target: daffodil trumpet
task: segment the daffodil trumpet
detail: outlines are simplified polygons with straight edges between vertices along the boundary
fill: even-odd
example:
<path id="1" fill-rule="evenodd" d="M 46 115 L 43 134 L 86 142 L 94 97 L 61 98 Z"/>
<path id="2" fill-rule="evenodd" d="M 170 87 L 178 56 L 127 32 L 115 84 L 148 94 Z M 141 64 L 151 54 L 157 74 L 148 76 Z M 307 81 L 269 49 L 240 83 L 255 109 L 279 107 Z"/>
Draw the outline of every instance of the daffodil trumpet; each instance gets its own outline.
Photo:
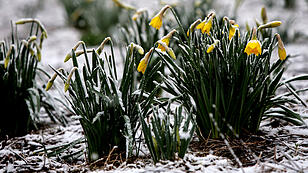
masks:
<path id="1" fill-rule="evenodd" d="M 165 13 L 169 8 L 173 8 L 169 5 L 167 5 L 165 6 L 161 9 L 159 13 L 154 16 L 149 24 L 149 25 L 158 30 L 160 29 L 162 25 L 162 21 Z"/>
<path id="2" fill-rule="evenodd" d="M 248 42 L 244 51 L 246 53 L 248 54 L 246 55 L 255 54 L 257 56 L 261 54 L 262 52 L 261 48 L 261 44 L 259 40 L 257 40 L 256 33 L 256 28 L 254 28 L 253 31 L 252 39 Z"/>

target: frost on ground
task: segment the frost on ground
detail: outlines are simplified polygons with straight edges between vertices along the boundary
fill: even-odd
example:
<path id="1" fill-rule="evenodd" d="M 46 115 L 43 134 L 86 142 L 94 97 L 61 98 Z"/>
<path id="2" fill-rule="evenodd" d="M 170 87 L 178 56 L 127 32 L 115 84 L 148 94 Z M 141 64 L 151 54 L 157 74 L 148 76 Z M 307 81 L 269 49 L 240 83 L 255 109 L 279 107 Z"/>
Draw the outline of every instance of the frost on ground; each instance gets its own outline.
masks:
<path id="1" fill-rule="evenodd" d="M 232 148 L 238 156 L 244 166 L 242 168 L 234 161 L 223 141 L 215 140 L 211 140 L 200 142 L 196 137 L 192 143 L 184 159 L 179 158 L 174 161 L 162 161 L 154 165 L 148 154 L 134 160 L 124 161 L 117 167 L 110 162 L 105 162 L 103 167 L 99 167 L 87 164 L 85 160 L 85 145 L 83 141 L 77 144 L 71 143 L 82 138 L 82 129 L 78 121 L 72 121 L 67 127 L 63 127 L 54 125 L 48 128 L 37 131 L 22 137 L 13 138 L 1 141 L 0 149 L 0 172 L 41 171 L 62 171 L 66 172 L 75 171 L 83 171 L 87 172 L 91 170 L 95 172 L 158 172 L 237 172 L 263 172 L 267 171 L 276 172 L 304 172 L 308 171 L 308 131 L 306 126 L 296 126 L 284 124 L 286 122 L 274 121 L 265 121 L 261 127 L 262 136 L 257 137 L 261 139 L 259 142 L 255 140 L 245 140 L 235 143 L 230 140 L 229 142 Z M 55 150 L 55 148 L 67 144 L 73 146 L 65 149 L 59 153 L 54 153 L 61 150 Z M 237 148 L 244 148 L 238 151 L 245 152 L 244 157 L 250 158 L 249 162 L 244 162 L 242 154 L 238 152 Z M 222 154 L 218 151 L 223 151 L 225 157 L 217 156 Z M 304 121 L 308 124 L 308 119 Z"/>

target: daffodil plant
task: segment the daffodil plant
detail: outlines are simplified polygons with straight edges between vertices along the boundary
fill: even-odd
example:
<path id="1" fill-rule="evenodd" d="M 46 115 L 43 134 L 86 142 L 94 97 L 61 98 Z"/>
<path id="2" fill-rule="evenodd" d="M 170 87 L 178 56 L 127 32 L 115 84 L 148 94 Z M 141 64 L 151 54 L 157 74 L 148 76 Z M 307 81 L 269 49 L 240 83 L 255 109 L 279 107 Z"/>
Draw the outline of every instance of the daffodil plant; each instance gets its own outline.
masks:
<path id="1" fill-rule="evenodd" d="M 137 136 L 137 131 L 140 126 L 139 117 L 143 116 L 146 117 L 152 104 L 159 102 L 155 97 L 160 86 L 155 87 L 151 93 L 147 93 L 144 89 L 150 78 L 149 77 L 161 67 L 161 63 L 157 64 L 153 67 L 153 72 L 149 71 L 145 71 L 144 75 L 139 84 L 136 76 L 137 74 L 134 57 L 139 53 L 144 54 L 143 48 L 137 44 L 131 43 L 127 48 L 127 52 L 122 77 L 118 78 L 117 68 L 115 62 L 115 57 L 113 51 L 113 41 L 108 36 L 97 49 L 87 49 L 84 42 L 80 41 L 65 58 L 65 62 L 72 61 L 74 66 L 69 73 L 61 69 L 54 69 L 55 74 L 48 82 L 46 90 L 50 90 L 55 80 L 58 75 L 64 82 L 64 90 L 69 93 L 66 97 L 72 109 L 71 110 L 79 120 L 83 129 L 87 146 L 87 156 L 89 163 L 109 154 L 113 147 L 117 146 L 119 152 L 124 152 L 126 157 L 131 157 L 134 150 L 138 155 L 139 149 L 137 143 L 142 136 Z M 76 58 L 80 59 L 83 54 L 86 62 L 81 66 Z M 111 46 L 109 54 L 104 48 L 108 42 Z M 147 56 L 146 61 L 150 61 L 151 51 Z M 88 54 L 91 54 L 91 60 L 88 55 Z M 78 50 L 81 45 L 82 49 Z"/>
<path id="2" fill-rule="evenodd" d="M 161 160 L 175 160 L 177 156 L 181 158 L 184 158 L 186 151 L 191 140 L 194 134 L 195 126 L 192 118 L 192 114 L 188 111 L 184 111 L 182 106 L 177 107 L 173 113 L 170 107 L 170 101 L 165 111 L 159 109 L 158 106 L 152 107 L 153 114 L 150 118 L 150 121 L 146 122 L 144 116 L 141 120 L 145 141 L 150 152 L 152 158 L 155 163 Z"/>
<path id="3" fill-rule="evenodd" d="M 299 80 L 308 80 L 307 74 L 294 77 L 290 79 L 283 79 L 284 67 L 284 61 L 288 58 L 282 41 L 278 34 L 272 37 L 273 34 L 265 38 L 261 36 L 261 32 L 269 30 L 274 27 L 277 27 L 282 23 L 277 21 L 267 23 L 252 31 L 240 34 L 240 26 L 226 17 L 222 20 L 218 21 L 214 13 L 210 13 L 203 21 L 199 19 L 186 29 L 180 23 L 178 29 L 180 34 L 187 34 L 187 39 L 177 34 L 173 37 L 178 41 L 177 47 L 181 52 L 177 57 L 181 64 L 176 64 L 170 56 L 160 51 L 156 51 L 170 71 L 170 75 L 162 75 L 165 90 L 171 94 L 188 110 L 192 109 L 195 116 L 198 127 L 198 135 L 205 138 L 209 136 L 215 138 L 219 138 L 219 131 L 231 135 L 243 135 L 246 133 L 255 133 L 259 128 L 261 121 L 267 118 L 274 117 L 286 120 L 295 124 L 302 124 L 303 122 L 300 115 L 287 106 L 291 104 L 305 103 L 297 93 L 304 90 L 296 90 L 290 83 Z M 286 88 L 287 92 L 278 96 L 276 92 L 278 88 Z M 273 51 L 276 47 L 278 41 L 278 55 L 272 55 Z M 184 28 L 190 34 L 183 33 Z M 292 96 L 296 98 L 288 97 L 286 96 Z M 209 117 L 213 114 L 213 118 Z"/>
<path id="4" fill-rule="evenodd" d="M 46 113 L 47 113 L 52 121 L 63 123 L 65 126 L 66 120 L 56 108 L 55 110 L 55 100 L 47 93 L 39 83 L 39 79 L 36 77 L 45 78 L 42 74 L 46 74 L 43 70 L 38 67 L 38 65 L 41 60 L 41 51 L 43 42 L 47 37 L 47 32 L 41 22 L 35 19 L 22 19 L 15 22 L 16 26 L 12 29 L 11 39 L 7 42 L 3 41 L 0 42 L 0 93 L 1 102 L 0 107 L 2 111 L 1 115 L 3 119 L 0 123 L 0 138 L 6 136 L 10 137 L 24 135 L 30 131 L 37 129 L 42 122 L 39 113 L 41 112 L 41 108 L 44 108 Z M 24 40 L 19 40 L 16 34 L 20 34 L 17 30 L 17 25 L 24 25 L 29 26 L 29 34 Z"/>

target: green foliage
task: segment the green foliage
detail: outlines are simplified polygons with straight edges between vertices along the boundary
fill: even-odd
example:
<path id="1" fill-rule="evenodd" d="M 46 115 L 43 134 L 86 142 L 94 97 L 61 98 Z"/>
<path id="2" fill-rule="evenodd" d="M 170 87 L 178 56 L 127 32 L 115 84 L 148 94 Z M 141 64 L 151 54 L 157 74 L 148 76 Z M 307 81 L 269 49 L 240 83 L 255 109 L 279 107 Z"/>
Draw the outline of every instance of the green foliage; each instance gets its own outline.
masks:
<path id="1" fill-rule="evenodd" d="M 192 114 L 186 114 L 187 111 L 183 111 L 182 105 L 175 109 L 175 113 L 171 113 L 170 104 L 169 104 L 166 112 L 161 112 L 157 106 L 153 107 L 152 106 L 153 116 L 148 124 L 145 120 L 143 116 L 141 119 L 143 132 L 146 144 L 150 152 L 152 158 L 155 163 L 162 159 L 165 160 L 174 160 L 176 157 L 176 152 L 180 158 L 183 158 L 185 154 L 189 144 L 193 136 L 195 128 L 194 122 L 192 120 Z"/>
<path id="2" fill-rule="evenodd" d="M 71 24 L 82 31 L 82 40 L 91 45 L 98 45 L 106 36 L 110 35 L 112 27 L 119 21 L 119 17 L 120 9 L 114 6 L 111 1 L 101 0 L 60 0 L 64 7 L 67 14 L 68 20 Z"/>
<path id="3" fill-rule="evenodd" d="M 175 64 L 170 58 L 158 52 L 170 71 L 172 75 L 164 76 L 165 90 L 178 97 L 178 101 L 184 105 L 186 109 L 193 108 L 193 112 L 196 116 L 196 121 L 199 128 L 199 134 L 205 137 L 210 136 L 214 138 L 218 138 L 219 134 L 210 118 L 209 114 L 213 114 L 214 119 L 222 133 L 226 133 L 230 135 L 237 134 L 241 135 L 246 132 L 256 133 L 263 118 L 278 117 L 289 121 L 295 124 L 301 124 L 302 120 L 299 114 L 287 107 L 287 105 L 303 102 L 297 94 L 297 90 L 291 87 L 290 82 L 308 79 L 308 75 L 302 75 L 294 78 L 294 80 L 282 80 L 282 76 L 285 70 L 283 64 L 284 62 L 278 59 L 271 63 L 272 52 L 275 47 L 276 39 L 271 37 L 265 38 L 258 38 L 262 46 L 262 54 L 258 56 L 254 55 L 248 55 L 244 52 L 247 42 L 252 39 L 252 35 L 247 34 L 240 34 L 237 30 L 234 37 L 230 41 L 228 37 L 230 23 L 221 20 L 221 22 L 214 18 L 210 36 L 203 34 L 199 31 L 193 32 L 187 41 L 178 36 L 178 46 L 182 52 L 180 58 L 180 65 Z M 285 94 L 294 95 L 297 100 L 283 95 L 276 95 L 277 89 L 287 86 L 288 92 Z M 220 40 L 212 52 L 207 53 L 208 47 L 217 40 Z M 228 126 L 233 126 L 231 130 Z"/>
<path id="4" fill-rule="evenodd" d="M 46 93 L 44 89 L 37 83 L 36 76 L 41 74 L 37 72 L 42 70 L 38 68 L 38 64 L 41 57 L 41 49 L 43 40 L 48 36 L 44 28 L 40 23 L 40 22 L 34 19 L 23 19 L 25 20 L 20 20 L 18 24 L 29 23 L 31 24 L 29 36 L 24 40 L 19 40 L 17 36 L 17 27 L 12 28 L 11 40 L 8 42 L 1 42 L 0 45 L 0 95 L 1 99 L 0 108 L 2 112 L 1 115 L 6 119 L 0 122 L 0 136 L 8 135 L 9 136 L 18 136 L 26 134 L 32 129 L 37 129 L 40 122 L 39 112 L 43 107 L 48 114 L 51 120 L 60 122 L 65 124 L 66 120 L 64 117 L 55 114 L 55 108 L 54 101 L 50 95 Z M 40 37 L 40 41 L 38 44 L 36 39 Z"/>
<path id="5" fill-rule="evenodd" d="M 123 41 L 127 45 L 131 43 L 132 42 L 136 43 L 142 46 L 145 51 L 146 52 L 150 50 L 153 46 L 155 42 L 161 39 L 161 34 L 164 34 L 163 35 L 167 34 L 167 30 L 163 28 L 163 32 L 161 33 L 160 32 L 149 25 L 151 19 L 148 14 L 148 10 L 147 12 L 146 10 L 139 13 L 141 14 L 134 20 L 129 16 L 130 17 L 126 20 L 129 22 L 121 24 L 121 31 L 120 40 Z M 149 83 L 146 87 L 146 91 L 150 92 L 151 91 L 155 88 L 153 81 L 161 82 L 161 79 L 159 75 L 156 74 L 151 77 L 152 82 Z M 153 56 L 151 63 L 148 67 L 150 71 L 156 63 L 157 64 L 159 60 L 157 56 Z M 143 57 L 144 56 L 139 54 L 135 56 L 136 60 L 137 67 L 140 61 Z M 162 67 L 158 70 L 163 73 L 164 67 L 165 66 L 160 66 Z M 142 73 L 139 73 L 138 78 L 139 79 L 143 78 L 142 77 Z"/>
<path id="6" fill-rule="evenodd" d="M 143 88 L 148 81 L 149 77 L 162 65 L 158 63 L 154 68 L 154 72 L 147 71 L 141 80 L 139 86 L 136 80 L 135 61 L 134 57 L 137 53 L 132 44 L 127 48 L 126 58 L 123 72 L 121 80 L 117 76 L 117 71 L 113 49 L 113 44 L 110 38 L 106 38 L 110 41 L 111 53 L 103 52 L 103 57 L 99 56 L 102 46 L 96 50 L 87 50 L 85 44 L 81 42 L 83 52 L 92 52 L 91 62 L 87 54 L 84 53 L 85 63 L 80 67 L 76 57 L 76 53 L 73 48 L 71 55 L 74 69 L 70 74 L 66 72 L 61 72 L 54 69 L 57 75 L 59 75 L 65 84 L 65 89 L 68 89 L 69 93 L 66 97 L 72 108 L 72 112 L 77 115 L 82 126 L 86 140 L 87 146 L 87 157 L 90 162 L 107 155 L 114 146 L 117 146 L 120 152 L 126 152 L 126 157 L 131 156 L 134 150 L 139 151 L 136 144 L 137 140 L 136 134 L 137 130 L 140 126 L 138 120 L 141 115 L 146 116 L 151 105 L 154 101 L 156 92 L 159 86 L 154 89 L 151 93 L 146 93 Z M 75 78 L 71 78 L 74 72 Z"/>

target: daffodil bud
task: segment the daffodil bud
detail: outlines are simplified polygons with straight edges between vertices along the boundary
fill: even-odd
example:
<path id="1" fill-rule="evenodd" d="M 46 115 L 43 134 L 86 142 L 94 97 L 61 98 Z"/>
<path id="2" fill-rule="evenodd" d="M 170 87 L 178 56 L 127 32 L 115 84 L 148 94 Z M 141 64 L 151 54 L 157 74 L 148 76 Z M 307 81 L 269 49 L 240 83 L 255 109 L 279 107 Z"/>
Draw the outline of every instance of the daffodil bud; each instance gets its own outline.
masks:
<path id="1" fill-rule="evenodd" d="M 152 47 L 145 55 L 141 60 L 137 68 L 137 69 L 138 72 L 142 72 L 144 74 L 147 67 L 147 66 L 150 56 L 152 53 L 154 49 Z"/>
<path id="2" fill-rule="evenodd" d="M 136 11 L 132 17 L 132 20 L 136 21 L 138 17 L 139 18 L 142 14 L 143 13 L 147 11 L 148 10 L 144 9 L 140 9 Z"/>
<path id="3" fill-rule="evenodd" d="M 274 28 L 279 26 L 283 23 L 280 21 L 274 21 L 267 23 L 259 26 L 258 29 L 259 30 L 267 28 Z"/>
<path id="4" fill-rule="evenodd" d="M 214 43 L 209 46 L 207 50 L 207 53 L 211 53 L 219 42 L 219 40 L 215 40 Z"/>
<path id="5" fill-rule="evenodd" d="M 28 43 L 30 43 L 36 40 L 38 38 L 34 35 L 30 37 L 28 41 Z"/>
<path id="6" fill-rule="evenodd" d="M 96 50 L 96 52 L 99 56 L 101 54 L 104 48 L 105 44 L 109 41 L 111 41 L 111 38 L 110 37 L 106 37 L 104 40 Z"/>
<path id="7" fill-rule="evenodd" d="M 197 20 L 191 24 L 188 31 L 187 30 L 187 35 L 189 38 L 190 33 L 191 33 L 195 30 L 196 26 L 202 22 L 201 19 L 199 19 Z"/>
<path id="8" fill-rule="evenodd" d="M 278 41 L 278 55 L 280 59 L 281 60 L 285 60 L 286 58 L 286 51 L 282 40 L 281 39 L 280 35 L 277 33 L 275 35 Z"/>
<path id="9" fill-rule="evenodd" d="M 47 91 L 52 87 L 55 79 L 56 79 L 58 75 L 56 72 L 48 82 L 45 89 Z M 56 70 L 58 71 L 64 71 L 64 69 L 63 68 L 59 68 L 59 69 Z"/>
<path id="10" fill-rule="evenodd" d="M 28 23 L 35 23 L 40 27 L 42 35 L 44 35 L 45 38 L 47 38 L 47 32 L 45 28 L 41 23 L 39 20 L 30 18 L 25 18 L 21 19 L 15 22 L 16 25 Z"/>
<path id="11" fill-rule="evenodd" d="M 73 67 L 68 77 L 66 82 L 65 83 L 64 91 L 66 92 L 69 88 L 71 79 L 73 74 L 75 71 L 75 70 L 79 69 L 77 67 Z"/>
<path id="12" fill-rule="evenodd" d="M 129 5 L 123 3 L 118 0 L 113 0 L 113 1 L 118 7 L 128 10 L 134 10 L 134 11 L 137 9 Z"/>
<path id="13" fill-rule="evenodd" d="M 268 19 L 266 9 L 265 7 L 262 7 L 261 12 L 261 16 L 263 23 L 264 24 L 268 22 Z"/>
<path id="14" fill-rule="evenodd" d="M 164 42 L 168 47 L 169 45 L 170 39 L 172 36 L 176 31 L 174 28 L 172 31 L 167 34 L 167 35 L 160 39 L 160 41 Z M 159 44 L 158 47 L 160 49 L 163 51 L 167 51 L 166 50 L 163 46 Z"/>
<path id="15" fill-rule="evenodd" d="M 164 48 L 167 52 L 171 58 L 176 59 L 176 57 L 173 50 L 171 49 L 173 48 L 168 47 L 167 44 L 160 40 L 157 42 L 157 43 L 164 47 Z"/>
<path id="16" fill-rule="evenodd" d="M 133 49 L 136 49 L 137 50 L 139 54 L 143 55 L 144 54 L 144 50 L 140 45 L 132 43 L 133 45 Z"/>
<path id="17" fill-rule="evenodd" d="M 34 44 L 36 48 L 36 52 L 37 58 L 40 63 L 41 60 L 41 55 L 42 57 L 41 53 L 41 50 L 39 46 L 38 46 L 36 42 Z"/>
<path id="18" fill-rule="evenodd" d="M 10 57 L 12 52 L 15 48 L 15 46 L 13 45 L 11 45 L 9 50 L 8 51 L 6 55 L 6 57 L 4 61 L 4 68 L 6 69 L 9 63 Z"/>

